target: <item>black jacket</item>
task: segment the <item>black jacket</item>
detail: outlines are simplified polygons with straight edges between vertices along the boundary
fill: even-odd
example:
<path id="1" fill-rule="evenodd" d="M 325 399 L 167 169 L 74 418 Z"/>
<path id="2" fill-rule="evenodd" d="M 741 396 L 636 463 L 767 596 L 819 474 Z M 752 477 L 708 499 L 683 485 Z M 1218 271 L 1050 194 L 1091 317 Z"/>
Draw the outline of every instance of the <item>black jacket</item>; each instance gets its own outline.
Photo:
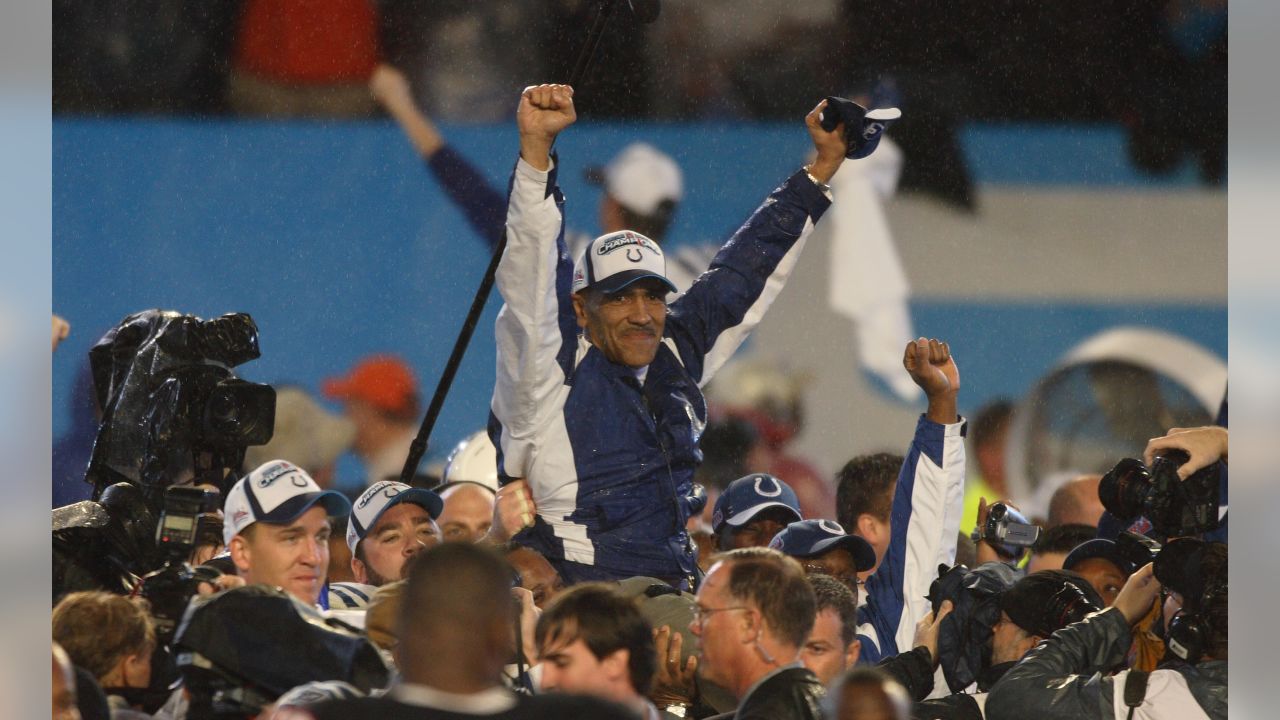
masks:
<path id="1" fill-rule="evenodd" d="M 805 667 L 790 667 L 780 671 L 762 682 L 748 693 L 733 716 L 735 720 L 822 720 L 820 704 L 826 691 L 815 675 Z"/>
<path id="2" fill-rule="evenodd" d="M 1116 694 L 1123 695 L 1124 672 L 1112 678 L 1105 675 L 1123 662 L 1132 640 L 1129 624 L 1118 610 L 1111 608 L 1092 615 L 1057 632 L 1031 651 L 992 688 L 985 707 L 987 720 L 1020 720 L 1025 717 L 1040 720 L 1078 720 L 1124 718 L 1124 714 L 1116 712 Z M 1160 708 L 1195 701 L 1212 720 L 1225 720 L 1227 716 L 1227 661 L 1206 661 L 1193 666 L 1182 664 L 1164 666 L 1152 673 L 1142 711 L 1158 717 Z"/>
<path id="3" fill-rule="evenodd" d="M 983 720 L 983 712 L 978 698 L 973 695 L 958 693 L 934 699 L 926 699 L 934 687 L 934 674 L 931 657 L 927 648 L 922 646 L 883 661 L 876 666 L 893 676 L 904 687 L 915 702 L 912 709 L 912 720 Z M 977 676 L 978 691 L 986 693 L 1015 663 L 1005 663 L 984 670 Z"/>

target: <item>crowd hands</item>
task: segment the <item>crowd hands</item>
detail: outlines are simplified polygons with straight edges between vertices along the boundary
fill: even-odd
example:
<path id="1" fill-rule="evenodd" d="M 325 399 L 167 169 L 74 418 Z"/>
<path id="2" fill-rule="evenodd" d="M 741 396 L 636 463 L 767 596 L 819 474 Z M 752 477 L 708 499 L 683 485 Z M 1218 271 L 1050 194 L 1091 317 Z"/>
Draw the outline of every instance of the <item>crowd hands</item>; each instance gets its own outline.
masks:
<path id="1" fill-rule="evenodd" d="M 853 458 L 837 473 L 834 515 L 807 517 L 787 479 L 758 471 L 674 497 L 673 571 L 658 578 L 601 565 L 614 526 L 592 526 L 596 566 L 572 547 L 560 524 L 536 462 L 521 477 L 507 433 L 511 426 L 496 399 L 489 433 L 477 433 L 455 451 L 438 479 L 399 476 L 418 413 L 415 385 L 394 358 L 372 358 L 324 387 L 347 411 L 340 419 L 281 389 L 275 398 L 276 435 L 217 458 L 230 464 L 186 467 L 180 481 L 156 482 L 150 461 L 130 478 L 102 435 L 90 471 L 97 500 L 54 510 L 53 717 L 264 718 L 458 717 L 995 718 L 1119 717 L 1133 677 L 1177 673 L 1181 682 L 1154 682 L 1138 702 L 1148 717 L 1178 717 L 1197 706 L 1211 718 L 1226 718 L 1226 544 L 1201 539 L 1218 527 L 1216 484 L 1228 458 L 1226 428 L 1174 429 L 1104 477 L 1065 483 L 1053 507 L 1071 507 L 1077 533 L 1034 525 L 1009 502 L 981 503 L 972 536 L 960 532 L 967 468 L 957 359 L 946 341 L 921 337 L 905 346 L 902 366 L 929 401 L 903 456 L 881 453 Z M 607 363 L 649 370 L 642 393 L 663 361 L 650 305 L 666 304 L 649 274 L 620 287 L 587 284 L 572 298 L 585 343 Z M 824 206 L 821 190 L 846 155 L 842 128 L 823 130 L 820 104 L 805 118 L 816 158 L 779 188 L 725 248 L 778 241 L 767 234 L 790 202 L 816 220 Z M 533 183 L 535 202 L 554 197 L 547 182 L 555 137 L 575 121 L 572 88 L 540 85 L 522 93 L 518 118 L 521 160 L 512 194 L 513 218 L 523 183 Z M 129 318 L 133 356 L 152 366 L 175 316 L 142 314 Z M 354 448 L 370 469 L 370 483 L 354 500 L 328 488 L 337 451 Z M 292 444 L 282 418 L 303 416 L 311 443 Z M 127 421 L 126 403 L 112 396 L 102 424 Z M 147 535 L 156 547 L 143 558 L 120 549 Z M 686 309 L 714 290 L 715 277 L 689 291 Z M 125 526 L 152 517 L 142 533 Z"/>

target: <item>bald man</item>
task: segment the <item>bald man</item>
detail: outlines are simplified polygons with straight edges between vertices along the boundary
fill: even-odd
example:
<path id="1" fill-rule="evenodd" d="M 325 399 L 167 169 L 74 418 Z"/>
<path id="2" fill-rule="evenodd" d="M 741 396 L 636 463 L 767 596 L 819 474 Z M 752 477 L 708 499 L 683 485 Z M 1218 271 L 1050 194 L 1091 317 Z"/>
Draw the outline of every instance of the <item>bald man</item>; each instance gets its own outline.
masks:
<path id="1" fill-rule="evenodd" d="M 1054 493 L 1049 504 L 1047 529 L 1066 524 L 1081 524 L 1096 527 L 1104 512 L 1104 508 L 1099 498 L 1098 489 L 1101 479 L 1101 475 L 1080 475 L 1065 483 Z"/>

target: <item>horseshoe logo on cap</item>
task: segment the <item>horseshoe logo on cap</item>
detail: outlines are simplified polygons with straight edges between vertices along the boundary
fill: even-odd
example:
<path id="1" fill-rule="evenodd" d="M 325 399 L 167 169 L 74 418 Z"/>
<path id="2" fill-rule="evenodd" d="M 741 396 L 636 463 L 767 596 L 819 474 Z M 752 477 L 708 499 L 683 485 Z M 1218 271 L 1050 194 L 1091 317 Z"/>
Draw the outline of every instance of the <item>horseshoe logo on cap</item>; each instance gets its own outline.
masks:
<path id="1" fill-rule="evenodd" d="M 762 475 L 757 477 L 754 483 L 754 488 L 757 493 L 764 497 L 776 497 L 782 494 L 782 489 L 775 479 L 766 475 Z M 773 486 L 773 490 L 765 490 L 762 485 L 768 480 Z"/>
<path id="2" fill-rule="evenodd" d="M 628 260 L 634 263 L 638 263 L 642 261 L 643 257 L 639 248 L 630 248 L 626 250 L 625 256 Z M 632 256 L 633 251 L 636 255 Z"/>
<path id="3" fill-rule="evenodd" d="M 824 519 L 819 521 L 819 526 L 824 530 L 834 535 L 844 535 L 845 533 L 843 528 L 836 522 Z"/>

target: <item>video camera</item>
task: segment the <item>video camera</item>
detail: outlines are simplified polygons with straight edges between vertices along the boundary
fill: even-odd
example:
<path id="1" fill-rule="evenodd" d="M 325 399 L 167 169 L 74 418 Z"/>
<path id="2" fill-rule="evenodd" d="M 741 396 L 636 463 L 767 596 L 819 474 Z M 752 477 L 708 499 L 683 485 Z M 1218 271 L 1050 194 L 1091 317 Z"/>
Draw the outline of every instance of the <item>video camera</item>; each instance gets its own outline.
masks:
<path id="1" fill-rule="evenodd" d="M 1039 526 L 1032 524 L 1018 511 L 1001 502 L 997 502 L 989 507 L 986 523 L 972 532 L 971 538 L 975 543 L 984 540 L 991 544 L 1004 558 L 1017 559 L 1038 540 L 1041 530 Z"/>
<path id="2" fill-rule="evenodd" d="M 1193 536 L 1218 528 L 1220 500 L 1219 468 L 1216 463 L 1200 470 L 1182 481 L 1176 470 L 1190 458 L 1182 450 L 1170 449 L 1157 456 L 1149 469 L 1140 459 L 1124 458 L 1103 477 L 1099 487 L 1099 497 L 1106 510 L 1124 522 L 1130 522 L 1140 517 L 1147 517 L 1155 531 L 1167 537 Z"/>
<path id="3" fill-rule="evenodd" d="M 156 545 L 164 565 L 142 578 L 139 593 L 150 602 L 159 644 L 168 645 L 181 618 L 201 582 L 213 583 L 222 573 L 206 565 L 193 568 L 189 561 L 193 550 L 199 545 L 222 543 L 222 521 L 216 513 L 222 501 L 218 492 L 191 487 L 171 487 L 166 490 L 164 504 L 156 534 Z"/>

